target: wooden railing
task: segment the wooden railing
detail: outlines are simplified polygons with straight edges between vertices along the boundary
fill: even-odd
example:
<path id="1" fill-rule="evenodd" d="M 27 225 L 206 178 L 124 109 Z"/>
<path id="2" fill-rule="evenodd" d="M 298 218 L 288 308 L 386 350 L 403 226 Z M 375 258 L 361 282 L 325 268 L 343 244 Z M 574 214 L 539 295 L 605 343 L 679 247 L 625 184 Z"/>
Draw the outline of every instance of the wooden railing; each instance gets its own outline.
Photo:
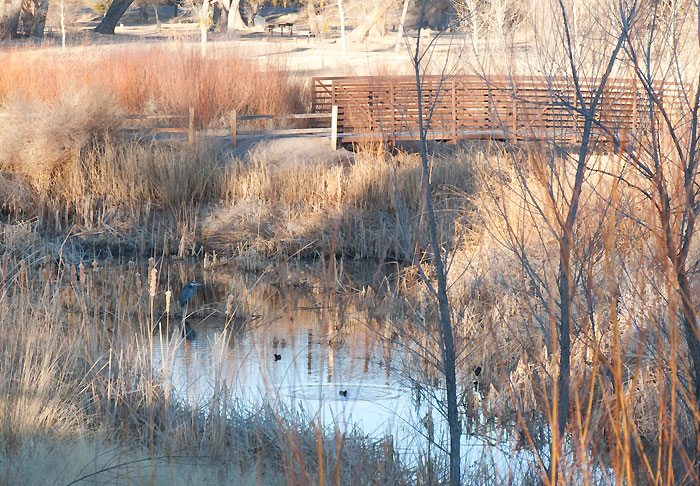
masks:
<path id="1" fill-rule="evenodd" d="M 333 147 L 337 145 L 333 136 L 336 117 L 335 119 L 331 109 L 331 113 L 315 113 L 293 114 L 263 115 L 252 115 L 238 116 L 235 110 L 231 114 L 231 143 L 234 148 L 237 144 L 237 135 L 259 136 L 263 135 L 270 136 L 299 135 L 297 134 L 318 135 L 331 135 Z M 238 130 L 239 121 L 249 121 L 266 120 L 270 121 L 289 120 L 306 120 L 309 119 L 331 119 L 331 127 L 309 128 L 276 129 L 268 130 L 250 130 L 242 131 Z"/>
<path id="2" fill-rule="evenodd" d="M 476 76 L 456 76 L 452 77 L 426 76 L 421 81 L 422 112 L 424 129 L 428 140 L 488 139 L 527 140 L 545 139 L 560 142 L 577 142 L 584 120 L 572 81 L 567 78 L 521 77 L 493 77 L 486 79 Z M 419 131 L 418 92 L 414 76 L 380 77 L 359 77 L 317 77 L 312 79 L 312 112 L 329 112 L 337 105 L 337 124 L 338 138 L 345 141 L 374 140 L 392 141 L 417 139 Z M 612 79 L 607 83 L 596 114 L 598 125 L 619 133 L 635 132 L 649 124 L 650 105 L 634 80 Z M 581 93 L 585 101 L 591 100 L 597 87 L 597 80 L 582 80 Z M 597 128 L 592 135 L 594 140 L 607 138 L 609 132 Z"/>
<path id="3" fill-rule="evenodd" d="M 239 135 L 254 136 L 290 136 L 303 134 L 310 135 L 333 135 L 335 123 L 332 113 L 279 114 L 275 115 L 249 115 L 239 116 L 234 109 L 230 115 L 230 126 L 231 146 L 236 147 Z M 142 122 L 139 127 L 130 127 L 126 129 L 139 130 L 146 130 L 151 133 L 187 133 L 189 145 L 194 145 L 195 139 L 195 131 L 194 108 L 189 108 L 189 115 L 128 115 L 124 119 Z M 309 119 L 331 119 L 330 127 L 247 130 L 239 130 L 240 121 L 255 121 L 306 120 Z M 175 126 L 165 126 L 161 123 L 154 127 L 148 127 L 150 122 L 175 121 L 177 125 L 183 125 L 179 121 L 187 121 L 187 127 Z M 335 138 L 332 146 L 336 146 Z"/>
<path id="4" fill-rule="evenodd" d="M 189 144 L 194 146 L 194 108 L 190 107 L 187 115 L 144 115 L 138 114 L 124 116 L 125 120 L 134 120 L 142 122 L 147 125 L 150 122 L 166 120 L 169 121 L 187 121 L 187 127 L 175 126 L 166 126 L 144 127 L 138 127 L 137 130 L 141 128 L 155 134 L 156 133 L 180 133 L 187 134 Z"/>

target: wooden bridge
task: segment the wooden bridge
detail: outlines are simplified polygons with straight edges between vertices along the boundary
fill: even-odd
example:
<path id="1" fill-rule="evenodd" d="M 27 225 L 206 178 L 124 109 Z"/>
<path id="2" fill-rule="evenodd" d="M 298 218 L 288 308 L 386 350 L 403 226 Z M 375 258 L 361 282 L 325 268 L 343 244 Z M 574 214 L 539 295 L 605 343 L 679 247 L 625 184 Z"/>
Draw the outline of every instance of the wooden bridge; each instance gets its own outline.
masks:
<path id="1" fill-rule="evenodd" d="M 523 77 L 492 77 L 487 79 L 477 76 L 425 76 L 421 83 L 423 121 L 428 140 L 442 140 L 454 142 L 462 139 L 540 140 L 544 139 L 561 143 L 575 143 L 579 139 L 584 120 L 572 80 L 567 78 Z M 419 136 L 418 88 L 414 76 L 381 77 L 359 77 L 315 77 L 312 81 L 312 111 L 316 113 L 331 113 L 337 105 L 337 138 L 341 141 L 385 141 L 391 143 L 401 140 L 417 140 Z M 633 79 L 611 79 L 606 86 L 596 116 L 600 124 L 621 134 L 634 132 L 648 125 L 650 108 L 647 99 Z M 581 92 L 585 100 L 591 100 L 597 86 L 597 80 L 583 80 Z M 608 138 L 602 130 L 594 130 L 594 141 Z"/>

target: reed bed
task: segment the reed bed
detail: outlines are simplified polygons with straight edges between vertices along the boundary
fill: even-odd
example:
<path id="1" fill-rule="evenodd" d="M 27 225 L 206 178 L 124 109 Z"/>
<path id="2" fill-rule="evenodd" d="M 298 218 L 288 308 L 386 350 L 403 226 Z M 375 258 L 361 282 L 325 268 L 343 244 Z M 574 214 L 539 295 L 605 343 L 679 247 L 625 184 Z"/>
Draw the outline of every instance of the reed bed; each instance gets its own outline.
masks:
<path id="1" fill-rule="evenodd" d="M 407 260 L 413 259 L 420 218 L 420 164 L 417 156 L 404 152 L 388 158 L 370 153 L 358 153 L 342 159 L 322 157 L 296 162 L 269 157 L 259 151 L 244 159 L 218 153 L 216 148 L 203 144 L 191 148 L 123 141 L 108 134 L 92 139 L 87 134 L 79 140 L 90 140 L 80 148 L 68 147 L 56 156 L 42 160 L 19 148 L 0 173 L 6 180 L 4 210 L 9 217 L 37 218 L 37 229 L 54 238 L 78 231 L 87 247 L 98 246 L 136 248 L 148 255 L 156 245 L 182 257 L 198 249 L 240 259 L 252 268 L 258 268 L 276 254 L 307 257 L 329 252 L 334 244 L 336 254 L 360 258 L 390 257 Z M 471 153 L 461 152 L 452 155 L 436 154 L 433 158 L 433 179 L 442 210 L 441 219 L 447 227 L 462 217 L 449 209 L 464 205 L 473 182 Z"/>
<path id="2" fill-rule="evenodd" d="M 0 437 L 1 477 L 14 484 L 53 484 L 59 479 L 67 484 L 84 476 L 91 481 L 142 484 L 168 484 L 174 477 L 198 480 L 215 471 L 220 483 L 258 481 L 262 484 L 293 484 L 369 482 L 378 478 L 388 484 L 405 484 L 414 472 L 402 465 L 389 439 L 372 439 L 355 430 L 324 429 L 313 419 L 279 407 L 246 405 L 221 382 L 212 383 L 213 394 L 195 405 L 185 400 L 169 381 L 168 356 L 157 361 L 153 355 L 169 323 L 178 322 L 167 289 L 182 285 L 178 274 L 166 274 L 157 260 L 151 259 L 146 269 L 132 262 L 121 267 L 111 262 L 71 265 L 47 256 L 19 257 L 29 248 L 4 248 L 1 266 L 0 302 L 5 310 L 0 318 L 0 347 L 3 351 L 0 369 Z M 233 325 L 234 314 L 229 311 L 230 298 L 220 310 L 222 318 Z M 39 454 L 45 454 L 42 468 L 26 467 Z M 232 329 L 221 334 L 225 346 Z M 236 301 L 247 305 L 240 289 Z M 250 287 L 249 299 L 259 292 Z"/>
<path id="3" fill-rule="evenodd" d="M 46 50 L 33 50 L 25 48 L 8 49 L 0 52 L 0 62 L 3 66 L 0 76 L 0 101 L 5 103 L 9 100 L 18 99 L 51 106 L 69 94 L 88 90 L 111 95 L 125 114 L 187 114 L 189 108 L 194 106 L 196 122 L 200 127 L 215 125 L 223 120 L 227 123 L 231 109 L 243 114 L 270 114 L 303 112 L 308 104 L 308 87 L 281 66 L 268 66 L 240 57 L 234 52 L 212 46 L 208 56 L 204 59 L 197 49 L 179 44 L 165 44 L 150 47 L 108 46 L 101 49 L 88 46 L 72 48 L 68 55 L 48 55 Z"/>

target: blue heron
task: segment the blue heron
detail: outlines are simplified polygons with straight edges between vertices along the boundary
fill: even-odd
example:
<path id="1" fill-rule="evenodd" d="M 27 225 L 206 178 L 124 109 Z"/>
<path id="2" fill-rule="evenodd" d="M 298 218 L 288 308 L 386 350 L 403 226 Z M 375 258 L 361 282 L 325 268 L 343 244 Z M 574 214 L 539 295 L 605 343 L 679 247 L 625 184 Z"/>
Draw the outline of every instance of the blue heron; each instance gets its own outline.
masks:
<path id="1" fill-rule="evenodd" d="M 196 332 L 194 328 L 191 327 L 189 323 L 185 321 L 184 328 L 183 326 L 183 331 L 184 337 L 188 340 L 192 340 L 196 339 Z"/>
<path id="2" fill-rule="evenodd" d="M 198 287 L 202 285 L 202 284 L 192 281 L 185 285 L 179 293 L 178 300 L 181 307 L 183 307 L 182 321 L 181 330 L 186 339 L 191 340 L 196 338 L 196 331 L 186 322 L 187 315 L 187 307 L 188 303 L 195 295 Z"/>
<path id="3" fill-rule="evenodd" d="M 192 281 L 185 285 L 180 292 L 178 299 L 180 306 L 184 307 L 195 295 L 198 287 L 203 284 Z"/>

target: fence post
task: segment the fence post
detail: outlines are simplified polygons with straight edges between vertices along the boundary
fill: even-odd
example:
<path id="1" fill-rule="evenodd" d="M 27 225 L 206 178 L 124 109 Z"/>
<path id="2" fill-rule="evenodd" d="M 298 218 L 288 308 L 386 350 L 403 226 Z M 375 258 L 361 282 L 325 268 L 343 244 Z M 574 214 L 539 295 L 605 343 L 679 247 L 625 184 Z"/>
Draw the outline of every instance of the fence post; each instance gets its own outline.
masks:
<path id="1" fill-rule="evenodd" d="M 193 146 L 194 144 L 194 107 L 190 107 L 189 110 L 189 118 L 188 139 L 189 145 Z"/>
<path id="2" fill-rule="evenodd" d="M 331 129 L 331 146 L 332 150 L 337 150 L 338 121 L 338 106 L 333 104 L 332 108 Z"/>
<path id="3" fill-rule="evenodd" d="M 232 147 L 236 147 L 237 143 L 237 112 L 234 108 L 231 113 L 230 119 L 231 127 L 231 145 Z"/>

